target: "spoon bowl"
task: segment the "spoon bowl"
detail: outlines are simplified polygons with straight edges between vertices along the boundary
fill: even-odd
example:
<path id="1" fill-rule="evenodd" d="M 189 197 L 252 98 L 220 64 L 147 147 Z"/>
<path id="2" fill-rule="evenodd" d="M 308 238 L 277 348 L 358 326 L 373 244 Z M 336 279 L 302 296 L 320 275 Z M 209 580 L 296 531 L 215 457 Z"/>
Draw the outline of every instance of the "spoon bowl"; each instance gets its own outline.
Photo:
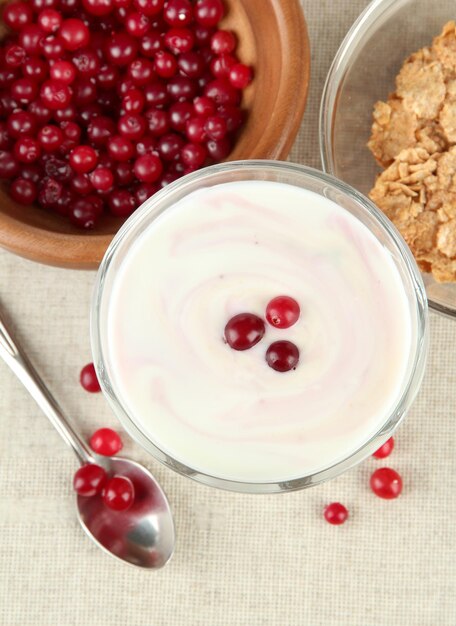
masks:
<path id="1" fill-rule="evenodd" d="M 79 520 L 84 530 L 101 548 L 115 557 L 130 564 L 145 568 L 161 568 L 168 562 L 174 552 L 175 536 L 173 520 L 169 504 L 163 491 L 149 471 L 141 465 L 131 460 L 118 457 L 105 458 L 97 456 L 94 462 L 103 466 L 110 475 L 121 475 L 129 478 L 135 487 L 135 498 L 131 507 L 125 511 L 114 511 L 104 505 L 101 495 L 90 497 L 77 496 L 77 511 Z"/>

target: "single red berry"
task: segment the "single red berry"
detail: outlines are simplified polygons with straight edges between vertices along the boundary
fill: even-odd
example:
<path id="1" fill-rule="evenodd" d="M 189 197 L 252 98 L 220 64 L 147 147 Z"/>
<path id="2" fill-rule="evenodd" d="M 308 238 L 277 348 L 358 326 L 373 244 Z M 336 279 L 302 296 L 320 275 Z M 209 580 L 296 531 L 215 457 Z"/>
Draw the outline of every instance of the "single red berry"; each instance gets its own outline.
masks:
<path id="1" fill-rule="evenodd" d="M 237 58 L 230 54 L 222 54 L 212 59 L 210 63 L 210 70 L 214 77 L 219 78 L 228 78 L 230 74 L 231 68 L 237 64 Z"/>
<path id="2" fill-rule="evenodd" d="M 375 458 L 382 459 L 388 457 L 392 452 L 394 448 L 394 439 L 395 438 L 391 437 L 375 452 L 371 455 Z"/>
<path id="3" fill-rule="evenodd" d="M 242 313 L 231 318 L 225 327 L 224 334 L 226 341 L 231 348 L 240 351 L 249 349 L 258 343 L 264 335 L 265 331 L 265 324 L 261 318 L 251 313 Z"/>
<path id="4" fill-rule="evenodd" d="M 10 93 L 0 93 L 0 111 L 2 118 L 18 110 L 19 109 L 19 105 L 13 98 Z"/>
<path id="5" fill-rule="evenodd" d="M 165 51 L 158 51 L 155 55 L 154 63 L 153 67 L 158 76 L 165 78 L 169 78 L 175 75 L 177 71 L 177 63 L 176 59 L 172 53 Z"/>
<path id="6" fill-rule="evenodd" d="M 72 202 L 69 207 L 67 213 L 70 220 L 76 227 L 86 230 L 90 230 L 95 227 L 100 215 L 103 211 L 104 204 L 101 198 L 93 195 L 89 195 Z M 94 391 L 98 391 L 96 388 Z"/>
<path id="7" fill-rule="evenodd" d="M 112 12 L 114 8 L 114 4 L 113 0 L 83 0 L 82 3 L 86 11 L 90 14 L 98 17 L 105 16 Z"/>
<path id="8" fill-rule="evenodd" d="M 40 94 L 42 100 L 46 107 L 52 110 L 65 109 L 70 104 L 71 98 L 71 92 L 67 84 L 54 80 L 48 80 L 43 83 L 41 87 Z"/>
<path id="9" fill-rule="evenodd" d="M 72 58 L 72 63 L 77 70 L 79 75 L 88 78 L 97 77 L 100 69 L 100 60 L 97 51 L 89 47 L 85 47 L 80 49 L 73 53 Z"/>
<path id="10" fill-rule="evenodd" d="M 62 144 L 64 140 L 64 134 L 62 130 L 58 127 L 53 125 L 44 125 L 37 134 L 37 138 L 42 148 L 46 152 L 53 152 L 57 150 Z"/>
<path id="11" fill-rule="evenodd" d="M 55 209 L 63 194 L 63 188 L 62 184 L 58 181 L 50 177 L 46 177 L 41 183 L 38 198 L 38 203 L 43 207 L 47 209 Z"/>
<path id="12" fill-rule="evenodd" d="M 135 84 L 131 78 L 127 77 L 120 80 L 116 86 L 116 90 L 118 95 L 122 97 L 129 91 L 135 87 Z"/>
<path id="13" fill-rule="evenodd" d="M 157 144 L 157 149 L 163 161 L 173 161 L 177 160 L 180 156 L 181 150 L 185 143 L 181 136 L 177 134 L 173 133 L 168 133 L 168 134 L 161 136 Z"/>
<path id="14" fill-rule="evenodd" d="M 79 196 L 85 196 L 94 192 L 94 188 L 88 175 L 86 174 L 78 174 L 71 179 L 70 184 L 71 190 L 75 192 Z"/>
<path id="15" fill-rule="evenodd" d="M 42 54 L 49 60 L 56 60 L 61 59 L 64 54 L 65 48 L 63 39 L 57 35 L 51 34 L 42 39 L 40 43 Z"/>
<path id="16" fill-rule="evenodd" d="M 82 132 L 78 124 L 72 121 L 60 121 L 60 127 L 64 134 L 64 141 L 61 148 L 61 153 L 66 156 L 71 150 L 79 144 Z"/>
<path id="17" fill-rule="evenodd" d="M 63 45 L 66 50 L 73 51 L 88 45 L 90 38 L 89 30 L 85 23 L 82 20 L 74 18 L 70 18 L 63 21 L 59 31 L 59 35 L 63 42 Z"/>
<path id="18" fill-rule="evenodd" d="M 78 469 L 75 473 L 73 481 L 73 485 L 74 489 L 78 495 L 86 497 L 91 497 L 101 492 L 107 480 L 107 475 L 105 470 L 101 466 L 94 464 L 85 464 Z"/>
<path id="19" fill-rule="evenodd" d="M 94 188 L 99 191 L 106 192 L 112 189 L 114 182 L 114 177 L 112 173 L 109 169 L 99 167 L 90 174 L 90 180 Z"/>
<path id="20" fill-rule="evenodd" d="M 135 195 L 135 199 L 139 207 L 142 204 L 150 197 L 159 190 L 158 184 L 141 184 L 136 187 L 134 195 Z"/>
<path id="21" fill-rule="evenodd" d="M 203 57 L 198 51 L 190 51 L 188 52 L 182 53 L 178 56 L 177 63 L 181 74 L 191 79 L 199 79 L 205 73 L 206 65 Z"/>
<path id="22" fill-rule="evenodd" d="M 212 27 L 217 25 L 224 15 L 224 8 L 222 0 L 197 0 L 194 9 L 195 20 L 199 24 L 205 27 Z"/>
<path id="23" fill-rule="evenodd" d="M 145 87 L 143 91 L 146 101 L 147 105 L 155 107 L 163 107 L 168 104 L 170 98 L 169 97 L 167 89 L 166 84 L 160 81 L 156 81 L 151 84 Z"/>
<path id="24" fill-rule="evenodd" d="M 8 121 L 0 121 L 0 150 L 6 150 L 10 148 L 12 144 L 10 131 L 8 127 L 9 118 Z M 20 122 L 18 129 L 22 127 Z M 34 115 L 30 118 L 34 120 Z M 24 134 L 28 134 L 27 130 Z"/>
<path id="25" fill-rule="evenodd" d="M 326 506 L 324 510 L 324 514 L 325 520 L 329 523 L 333 525 L 340 525 L 344 523 L 347 519 L 349 514 L 345 506 L 338 502 L 333 502 Z"/>
<path id="26" fill-rule="evenodd" d="M 137 55 L 138 47 L 137 39 L 126 33 L 121 32 L 117 32 L 110 38 L 106 48 L 106 54 L 108 61 L 114 65 L 119 66 L 127 65 L 135 59 Z"/>
<path id="27" fill-rule="evenodd" d="M 10 194 L 13 200 L 20 204 L 29 205 L 33 203 L 36 200 L 38 192 L 35 183 L 22 177 L 14 180 L 10 187 Z"/>
<path id="28" fill-rule="evenodd" d="M 110 118 L 105 116 L 97 116 L 91 120 L 87 128 L 87 134 L 92 145 L 99 146 L 106 145 L 114 133 L 116 129 L 114 121 Z"/>
<path id="29" fill-rule="evenodd" d="M 101 428 L 94 432 L 89 441 L 91 449 L 97 453 L 104 456 L 112 456 L 118 453 L 122 449 L 123 445 L 119 434 L 115 431 L 109 428 Z"/>
<path id="30" fill-rule="evenodd" d="M 3 20 L 6 26 L 15 31 L 20 31 L 26 26 L 32 23 L 33 19 L 33 13 L 32 8 L 29 2 L 11 2 L 6 5 L 3 11 Z"/>
<path id="31" fill-rule="evenodd" d="M 166 32 L 164 38 L 164 42 L 167 48 L 175 55 L 186 52 L 189 52 L 193 47 L 195 40 L 193 32 L 188 28 L 175 27 Z"/>
<path id="32" fill-rule="evenodd" d="M 125 95 L 122 100 L 122 110 L 126 113 L 141 113 L 144 107 L 145 103 L 145 97 L 140 89 L 133 88 L 128 91 Z"/>
<path id="33" fill-rule="evenodd" d="M 37 24 L 28 24 L 20 30 L 18 38 L 18 44 L 30 55 L 37 55 L 42 52 L 41 45 L 46 34 Z"/>
<path id="34" fill-rule="evenodd" d="M 208 83 L 204 88 L 204 96 L 211 98 L 217 105 L 222 105 L 231 104 L 238 105 L 241 98 L 241 92 L 237 89 L 233 87 L 227 78 L 218 78 Z"/>
<path id="35" fill-rule="evenodd" d="M 135 494 L 133 483 L 129 478 L 122 476 L 115 476 L 108 481 L 103 490 L 103 500 L 106 506 L 111 509 L 117 511 L 125 511 L 131 506 L 134 500 Z"/>
<path id="36" fill-rule="evenodd" d="M 62 14 L 58 11 L 52 8 L 43 9 L 38 15 L 37 20 L 38 25 L 47 33 L 51 33 L 57 31 L 60 27 L 62 23 Z"/>
<path id="37" fill-rule="evenodd" d="M 210 157 L 216 161 L 221 161 L 227 157 L 230 153 L 232 144 L 230 138 L 226 136 L 222 139 L 216 140 L 212 139 L 208 140 L 206 144 L 207 151 Z"/>
<path id="38" fill-rule="evenodd" d="M 134 164 L 133 170 L 138 180 L 148 183 L 153 183 L 160 177 L 163 171 L 162 163 L 159 157 L 154 154 L 146 154 L 137 158 Z"/>
<path id="39" fill-rule="evenodd" d="M 395 499 L 402 493 L 402 477 L 394 470 L 386 467 L 378 469 L 371 475 L 370 484 L 372 491 L 379 497 L 385 499 Z"/>
<path id="40" fill-rule="evenodd" d="M 67 161 L 56 156 L 51 154 L 43 156 L 42 160 L 42 164 L 44 164 L 44 170 L 47 176 L 51 177 L 58 181 L 62 183 L 68 183 L 72 176 L 72 171 Z"/>
<path id="41" fill-rule="evenodd" d="M 35 12 L 38 13 L 43 10 L 49 8 L 55 9 L 61 4 L 64 13 L 65 5 L 65 0 L 59 4 L 59 0 L 30 0 L 30 4 Z"/>
<path id="42" fill-rule="evenodd" d="M 141 54 L 145 57 L 149 58 L 153 58 L 158 51 L 164 49 L 163 34 L 157 29 L 151 29 L 148 33 L 141 38 L 140 44 L 140 48 Z"/>
<path id="43" fill-rule="evenodd" d="M 20 171 L 20 167 L 18 161 L 12 153 L 8 151 L 2 150 L 0 153 L 0 179 L 9 179 L 14 178 L 19 175 Z"/>
<path id="44" fill-rule="evenodd" d="M 211 49 L 214 53 L 218 55 L 223 54 L 230 54 L 235 50 L 236 46 L 236 38 L 233 32 L 222 30 L 217 30 L 212 36 L 210 41 L 210 45 Z"/>
<path id="45" fill-rule="evenodd" d="M 23 165 L 21 168 L 21 177 L 32 182 L 36 184 L 41 180 L 42 176 L 42 171 L 39 166 L 35 164 L 29 165 Z"/>
<path id="46" fill-rule="evenodd" d="M 111 65 L 102 65 L 96 77 L 97 82 L 100 87 L 105 90 L 109 90 L 113 89 L 117 86 L 119 79 L 119 71 L 115 66 Z"/>
<path id="47" fill-rule="evenodd" d="M 9 137 L 18 138 L 21 136 L 33 135 L 36 129 L 37 121 L 35 116 L 31 113 L 26 111 L 19 110 L 12 113 L 7 120 L 7 130 Z"/>
<path id="48" fill-rule="evenodd" d="M 229 80 L 232 86 L 240 90 L 245 89 L 249 85 L 252 80 L 252 72 L 251 68 L 244 64 L 240 63 L 232 66 L 229 71 Z"/>
<path id="49" fill-rule="evenodd" d="M 180 174 L 172 170 L 171 166 L 163 175 L 160 180 L 160 188 L 163 188 L 170 184 L 179 178 Z"/>
<path id="50" fill-rule="evenodd" d="M 207 27 L 197 23 L 193 27 L 194 34 L 196 40 L 200 46 L 209 46 L 211 37 L 214 34 L 215 30 L 213 27 Z"/>
<path id="51" fill-rule="evenodd" d="M 98 94 L 96 84 L 94 79 L 80 76 L 72 85 L 73 93 L 73 102 L 78 108 L 85 105 L 90 104 L 95 102 Z M 78 109 L 78 114 L 80 113 Z"/>
<path id="52" fill-rule="evenodd" d="M 135 147 L 137 156 L 142 156 L 147 154 L 151 154 L 156 151 L 156 140 L 151 135 L 145 135 L 141 140 L 137 142 Z"/>
<path id="53" fill-rule="evenodd" d="M 78 112 L 74 104 L 70 104 L 62 109 L 58 109 L 54 111 L 53 116 L 55 120 L 60 123 L 65 122 L 72 122 L 76 121 L 78 116 Z"/>
<path id="54" fill-rule="evenodd" d="M 190 0 L 168 0 L 164 8 L 163 15 L 164 19 L 169 25 L 174 27 L 183 26 L 190 24 L 193 18 L 193 8 Z"/>
<path id="55" fill-rule="evenodd" d="M 33 102 L 27 108 L 28 112 L 33 114 L 39 124 L 45 124 L 51 120 L 52 115 L 52 111 L 46 106 L 42 100 L 37 101 Z"/>
<path id="56" fill-rule="evenodd" d="M 270 345 L 266 353 L 266 360 L 269 366 L 276 371 L 281 372 L 286 372 L 297 368 L 299 360 L 299 350 L 296 345 L 289 341 L 276 341 Z"/>
<path id="57" fill-rule="evenodd" d="M 207 97 L 203 96 L 199 96 L 194 99 L 193 104 L 194 110 L 196 114 L 207 118 L 212 115 L 216 112 L 216 108 L 215 104 L 213 100 Z"/>
<path id="58" fill-rule="evenodd" d="M 118 135 L 119 136 L 114 136 L 109 139 L 107 145 L 109 155 L 116 161 L 127 161 L 133 157 L 135 150 L 133 145 L 131 141 L 125 137 Z"/>
<path id="59" fill-rule="evenodd" d="M 194 143 L 189 143 L 182 147 L 181 154 L 181 159 L 188 169 L 192 171 L 202 167 L 207 157 L 207 150 L 203 145 Z"/>
<path id="60" fill-rule="evenodd" d="M 74 171 L 78 173 L 86 173 L 92 171 L 96 167 L 98 159 L 97 154 L 93 148 L 89 146 L 76 146 L 71 152 L 69 158 L 69 162 Z"/>
<path id="61" fill-rule="evenodd" d="M 139 12 L 134 11 L 127 14 L 124 22 L 126 31 L 134 37 L 141 38 L 147 33 L 151 26 L 149 18 L 143 14 Z"/>
<path id="62" fill-rule="evenodd" d="M 210 139 L 217 140 L 221 140 L 226 136 L 227 132 L 227 125 L 226 121 L 223 117 L 219 116 L 214 116 L 206 118 L 205 128 L 207 135 Z"/>
<path id="63" fill-rule="evenodd" d="M 37 140 L 29 136 L 25 136 L 18 139 L 14 146 L 14 154 L 17 160 L 23 163 L 29 164 L 35 162 L 41 155 L 41 149 L 40 145 Z"/>
<path id="64" fill-rule="evenodd" d="M 46 78 L 48 71 L 48 63 L 42 59 L 35 56 L 30 57 L 26 58 L 22 65 L 22 72 L 24 76 L 32 79 L 40 83 Z"/>
<path id="65" fill-rule="evenodd" d="M 11 44 L 5 48 L 5 65 L 13 70 L 20 67 L 24 62 L 26 58 L 26 51 L 22 47 L 15 44 Z"/>
<path id="66" fill-rule="evenodd" d="M 91 393 L 99 392 L 101 389 L 96 373 L 95 368 L 93 363 L 89 363 L 83 367 L 80 373 L 80 382 L 83 388 L 87 391 Z"/>
<path id="67" fill-rule="evenodd" d="M 144 14 L 148 16 L 152 16 L 156 15 L 162 11 L 164 4 L 164 0 L 133 0 L 133 3 L 137 10 Z"/>
<path id="68" fill-rule="evenodd" d="M 206 119 L 201 116 L 197 116 L 187 120 L 185 126 L 185 133 L 187 138 L 189 142 L 196 143 L 203 143 L 207 138 L 206 123 Z"/>
<path id="69" fill-rule="evenodd" d="M 131 163 L 127 162 L 118 162 L 113 164 L 112 169 L 115 179 L 117 186 L 127 186 L 134 181 L 134 174 L 132 168 Z M 129 195 L 125 190 L 120 190 L 123 191 Z M 126 196 L 123 197 L 126 198 Z"/>
<path id="70" fill-rule="evenodd" d="M 144 135 L 147 126 L 146 119 L 142 116 L 135 113 L 128 113 L 119 117 L 117 126 L 119 134 L 128 139 L 134 141 L 139 140 Z"/>
<path id="71" fill-rule="evenodd" d="M 288 296 L 277 296 L 268 303 L 266 310 L 266 320 L 273 326 L 280 329 L 288 328 L 298 321 L 300 314 L 300 307 L 296 300 Z"/>
<path id="72" fill-rule="evenodd" d="M 165 134 L 169 131 L 170 127 L 170 123 L 169 114 L 164 110 L 152 107 L 148 109 L 145 113 L 145 117 L 147 121 L 148 127 L 149 132 L 154 136 L 161 136 Z"/>
<path id="73" fill-rule="evenodd" d="M 29 78 L 20 78 L 13 82 L 10 89 L 11 95 L 17 103 L 26 105 L 30 103 L 35 100 L 38 94 L 38 84 L 33 80 Z"/>
<path id="74" fill-rule="evenodd" d="M 136 209 L 136 201 L 134 196 L 125 189 L 116 189 L 109 194 L 109 208 L 111 213 L 119 217 L 128 217 Z"/>
<path id="75" fill-rule="evenodd" d="M 168 81 L 167 87 L 167 91 L 172 100 L 180 102 L 187 101 L 192 101 L 195 96 L 197 95 L 198 85 L 196 81 L 191 79 L 186 76 L 182 76 L 176 75 Z"/>
<path id="76" fill-rule="evenodd" d="M 63 60 L 53 62 L 50 68 L 50 77 L 55 81 L 68 85 L 74 81 L 76 77 L 76 68 L 71 62 Z"/>

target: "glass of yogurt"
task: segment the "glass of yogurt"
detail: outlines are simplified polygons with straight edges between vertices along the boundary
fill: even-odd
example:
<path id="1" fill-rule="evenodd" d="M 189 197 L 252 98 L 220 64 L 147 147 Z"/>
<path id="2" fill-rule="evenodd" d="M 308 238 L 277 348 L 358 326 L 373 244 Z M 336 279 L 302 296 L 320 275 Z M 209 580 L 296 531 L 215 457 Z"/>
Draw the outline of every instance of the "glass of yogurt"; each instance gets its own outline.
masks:
<path id="1" fill-rule="evenodd" d="M 95 365 L 102 389 L 126 431 L 152 455 L 176 471 L 208 485 L 244 492 L 269 493 L 307 487 L 336 476 L 367 457 L 388 439 L 414 400 L 423 376 L 427 347 L 427 305 L 423 283 L 411 253 L 392 224 L 362 195 L 336 179 L 307 167 L 273 161 L 244 161 L 216 165 L 183 177 L 150 198 L 122 227 L 109 248 L 99 270 L 92 308 L 91 331 Z M 232 318 L 246 312 L 264 321 L 264 336 L 249 349 L 233 349 L 226 338 L 225 327 Z M 289 328 L 277 328 L 266 320 L 266 307 L 273 298 L 285 295 L 299 303 L 300 318 Z M 288 371 L 275 371 L 266 360 L 267 349 L 276 341 L 290 341 L 299 351 L 299 362 Z"/>

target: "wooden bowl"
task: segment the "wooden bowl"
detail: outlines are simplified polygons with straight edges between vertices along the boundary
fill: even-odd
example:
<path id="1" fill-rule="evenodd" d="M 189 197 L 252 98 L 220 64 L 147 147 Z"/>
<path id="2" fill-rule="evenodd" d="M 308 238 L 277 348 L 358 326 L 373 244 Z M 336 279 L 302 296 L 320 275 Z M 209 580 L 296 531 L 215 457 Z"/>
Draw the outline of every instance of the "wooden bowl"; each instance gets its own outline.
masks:
<path id="1" fill-rule="evenodd" d="M 242 61 L 254 67 L 255 79 L 244 93 L 243 106 L 248 112 L 248 118 L 240 133 L 232 152 L 227 160 L 250 159 L 283 159 L 287 156 L 298 130 L 305 107 L 310 73 L 310 55 L 307 31 L 299 0 L 225 0 L 227 14 L 223 22 L 223 27 L 235 31 L 239 41 L 237 52 Z M 121 224 L 122 220 L 106 216 L 94 231 L 82 231 L 68 223 L 66 219 L 38 208 L 22 206 L 13 202 L 5 191 L 0 189 L 0 246 L 34 261 L 66 268 L 93 269 L 98 266 L 111 240 Z"/>

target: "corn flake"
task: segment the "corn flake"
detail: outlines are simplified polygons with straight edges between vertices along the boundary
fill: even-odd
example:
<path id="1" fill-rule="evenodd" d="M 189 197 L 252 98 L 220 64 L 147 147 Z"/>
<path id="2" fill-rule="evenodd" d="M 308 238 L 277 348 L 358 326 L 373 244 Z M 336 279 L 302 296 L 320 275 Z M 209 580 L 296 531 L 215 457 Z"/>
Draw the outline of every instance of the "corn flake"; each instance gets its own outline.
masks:
<path id="1" fill-rule="evenodd" d="M 422 272 L 431 272 L 438 282 L 456 282 L 456 22 L 449 22 L 434 40 L 432 47 L 423 48 L 406 59 L 396 79 L 396 92 L 390 95 L 387 102 L 377 102 L 374 107 L 372 131 L 368 146 L 379 164 L 384 167 L 369 195 L 381 210 L 394 222 L 412 251 Z"/>

